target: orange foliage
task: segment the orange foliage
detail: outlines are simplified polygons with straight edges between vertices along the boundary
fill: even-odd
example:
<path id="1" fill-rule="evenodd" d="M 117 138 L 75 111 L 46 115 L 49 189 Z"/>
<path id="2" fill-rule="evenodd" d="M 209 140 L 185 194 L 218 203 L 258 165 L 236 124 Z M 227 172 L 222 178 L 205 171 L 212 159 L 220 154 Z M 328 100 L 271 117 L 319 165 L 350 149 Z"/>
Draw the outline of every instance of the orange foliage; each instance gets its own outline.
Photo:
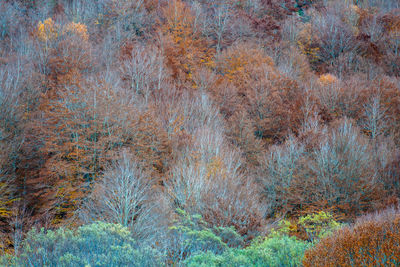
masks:
<path id="1" fill-rule="evenodd" d="M 338 79 L 333 75 L 329 74 L 324 74 L 320 76 L 319 81 L 321 84 L 326 85 L 330 85 L 336 83 L 337 83 Z"/>
<path id="2" fill-rule="evenodd" d="M 247 83 L 251 82 L 252 75 L 257 75 L 257 73 L 253 73 L 253 71 L 263 67 L 268 67 L 269 71 L 274 72 L 274 64 L 271 58 L 264 53 L 260 48 L 255 47 L 250 44 L 239 44 L 231 47 L 223 52 L 219 57 L 217 61 L 216 69 L 223 74 L 225 78 L 232 82 L 236 87 L 240 88 L 244 87 Z"/>
<path id="3" fill-rule="evenodd" d="M 235 99 L 237 111 L 241 109 L 246 110 L 254 128 L 254 133 L 257 138 L 262 139 L 267 143 L 272 143 L 285 138 L 289 132 L 297 132 L 302 121 L 302 113 L 301 108 L 305 96 L 298 82 L 286 77 L 275 69 L 272 59 L 266 55 L 261 49 L 253 47 L 249 45 L 242 44 L 229 48 L 218 57 L 217 70 L 222 73 L 224 78 L 231 82 L 237 89 Z M 217 95 L 221 95 L 221 92 L 216 92 Z M 217 97 L 217 102 L 221 101 Z"/>
<path id="4" fill-rule="evenodd" d="M 207 45 L 205 41 L 200 35 L 200 33 L 194 30 L 194 23 L 195 17 L 185 3 L 180 0 L 169 1 L 168 6 L 163 9 L 164 21 L 162 22 L 161 31 L 165 37 L 165 53 L 167 61 L 167 65 L 172 69 L 173 77 L 181 79 L 183 81 L 192 81 L 192 75 L 194 71 L 202 65 L 212 65 L 211 59 L 213 55 L 213 51 L 207 48 Z"/>
<path id="5" fill-rule="evenodd" d="M 383 213 L 372 216 L 364 217 L 352 227 L 346 227 L 320 241 L 317 245 L 306 252 L 303 263 L 305 267 L 330 266 L 398 266 L 400 263 L 400 215 L 399 210 L 390 210 Z"/>
<path id="6" fill-rule="evenodd" d="M 82 41 L 87 42 L 89 37 L 86 25 L 85 25 L 81 23 L 77 23 L 71 22 L 65 26 L 63 31 L 65 35 L 66 34 L 71 35 L 75 35 L 79 36 Z"/>

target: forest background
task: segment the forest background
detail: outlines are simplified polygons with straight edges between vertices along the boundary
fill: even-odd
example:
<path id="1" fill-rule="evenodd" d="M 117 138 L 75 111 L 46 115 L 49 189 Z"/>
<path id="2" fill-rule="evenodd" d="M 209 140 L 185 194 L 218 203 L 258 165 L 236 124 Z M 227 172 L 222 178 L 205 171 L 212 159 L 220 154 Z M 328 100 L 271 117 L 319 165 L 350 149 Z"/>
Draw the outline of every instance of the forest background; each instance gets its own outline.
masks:
<path id="1" fill-rule="evenodd" d="M 2 260 L 5 265 L 30 266 L 56 265 L 63 266 L 157 266 L 161 265 L 224 266 L 326 266 L 330 264 L 357 265 L 400 264 L 400 215 L 398 208 L 400 184 L 400 3 L 396 0 L 172 0 L 30 0 L 4 1 L 0 2 L 0 221 Z"/>

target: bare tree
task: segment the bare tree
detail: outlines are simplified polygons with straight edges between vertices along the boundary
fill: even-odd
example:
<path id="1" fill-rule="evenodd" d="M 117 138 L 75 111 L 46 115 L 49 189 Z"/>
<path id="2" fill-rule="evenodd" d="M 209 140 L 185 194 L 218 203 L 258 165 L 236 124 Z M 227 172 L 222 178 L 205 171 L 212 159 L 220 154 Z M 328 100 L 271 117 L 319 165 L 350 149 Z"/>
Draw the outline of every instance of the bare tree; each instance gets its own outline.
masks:
<path id="1" fill-rule="evenodd" d="M 260 174 L 263 178 L 261 180 L 264 189 L 267 205 L 271 206 L 272 211 L 278 207 L 281 206 L 287 207 L 290 198 L 288 194 L 296 179 L 298 174 L 298 171 L 301 167 L 301 160 L 305 155 L 305 149 L 303 145 L 298 142 L 292 135 L 283 145 L 271 147 L 268 153 L 267 152 L 260 161 L 262 166 Z"/>
<path id="2" fill-rule="evenodd" d="M 164 62 L 163 58 L 161 54 L 158 50 L 152 49 L 146 49 L 142 46 L 137 46 L 132 49 L 128 59 L 123 62 L 121 69 L 121 73 L 123 78 L 128 81 L 130 87 L 134 92 L 138 94 L 142 94 L 147 102 L 152 92 L 156 90 L 160 90 L 161 86 L 164 82 L 165 77 L 164 68 Z"/>
<path id="3" fill-rule="evenodd" d="M 11 239 L 13 243 L 14 251 L 14 255 L 19 255 L 20 250 L 24 237 L 25 232 L 32 227 L 32 222 L 29 217 L 32 216 L 31 212 L 28 208 L 26 202 L 20 201 L 15 201 L 13 206 L 12 215 L 9 219 L 9 223 L 12 228 Z"/>
<path id="4" fill-rule="evenodd" d="M 327 74 L 329 75 L 324 75 L 320 77 L 319 81 L 316 83 L 311 85 L 311 90 L 313 91 L 313 95 L 317 100 L 320 107 L 327 111 L 331 113 L 335 112 L 340 106 L 341 102 L 341 81 L 334 76 Z M 331 80 L 329 82 L 325 82 L 326 77 Z"/>
<path id="5" fill-rule="evenodd" d="M 229 148 L 228 143 L 224 139 L 221 130 L 212 131 L 206 128 L 196 132 L 194 145 L 188 149 L 172 170 L 172 176 L 165 182 L 166 190 L 173 206 L 181 208 L 192 214 L 201 214 L 206 221 L 211 225 L 217 225 L 226 227 L 234 226 L 239 233 L 248 237 L 262 230 L 262 218 L 267 207 L 260 204 L 260 196 L 258 191 L 251 176 L 245 176 L 240 157 L 239 151 Z"/>
<path id="6" fill-rule="evenodd" d="M 224 3 L 221 4 L 214 7 L 214 14 L 215 18 L 213 26 L 213 29 L 216 35 L 217 39 L 216 50 L 218 54 L 221 50 L 221 49 L 223 38 L 229 24 L 229 21 L 231 13 L 228 4 Z"/>
<path id="7" fill-rule="evenodd" d="M 152 204 L 151 204 L 153 181 L 147 172 L 140 167 L 138 163 L 132 160 L 131 156 L 127 153 L 123 151 L 121 159 L 117 161 L 105 171 L 99 181 L 95 182 L 93 191 L 84 205 L 81 215 L 85 221 L 100 220 L 108 222 L 118 223 L 131 229 L 135 234 L 139 235 L 148 230 L 145 226 L 150 227 L 149 221 L 151 222 L 150 216 L 152 212 Z"/>
<path id="8" fill-rule="evenodd" d="M 387 129 L 388 125 L 387 124 L 385 112 L 387 111 L 387 108 L 383 107 L 381 103 L 381 99 L 380 95 L 376 95 L 371 98 L 364 106 L 364 119 L 362 122 L 363 129 L 369 134 L 372 140 L 376 140 L 378 136 L 384 134 Z"/>
<path id="9" fill-rule="evenodd" d="M 307 133 L 315 138 L 314 144 L 301 144 L 297 138 L 290 138 L 282 145 L 272 147 L 261 162 L 260 171 L 260 179 L 264 186 L 266 201 L 277 210 L 294 212 L 302 206 L 309 207 L 330 207 L 345 210 L 349 216 L 354 212 L 370 208 L 368 200 L 374 199 L 379 201 L 379 178 L 374 164 L 370 146 L 367 139 L 359 133 L 359 130 L 348 118 L 334 123 L 330 129 L 320 128 L 318 131 L 318 125 L 310 127 Z"/>
<path id="10" fill-rule="evenodd" d="M 342 22 L 341 18 L 331 13 L 325 14 L 320 14 L 316 16 L 313 20 L 313 30 L 316 34 L 318 38 L 319 54 L 320 59 L 329 64 L 330 64 L 343 53 L 354 51 L 358 48 L 356 42 L 352 33 L 346 25 Z"/>

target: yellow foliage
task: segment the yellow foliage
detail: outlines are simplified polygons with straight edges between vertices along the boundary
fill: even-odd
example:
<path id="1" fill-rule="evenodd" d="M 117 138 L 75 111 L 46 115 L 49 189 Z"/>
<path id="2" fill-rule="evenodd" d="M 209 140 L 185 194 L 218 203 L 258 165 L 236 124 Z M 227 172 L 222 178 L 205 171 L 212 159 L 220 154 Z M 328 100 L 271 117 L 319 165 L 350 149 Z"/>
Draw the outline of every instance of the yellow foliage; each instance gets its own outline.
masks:
<path id="1" fill-rule="evenodd" d="M 311 24 L 308 23 L 299 34 L 299 38 L 297 42 L 298 45 L 301 52 L 305 55 L 309 57 L 311 62 L 315 62 L 318 61 L 319 57 L 318 55 L 319 51 L 319 47 L 313 47 L 313 41 L 314 37 L 312 33 L 312 29 Z"/>
<path id="2" fill-rule="evenodd" d="M 18 199 L 13 199 L 9 194 L 8 184 L 3 182 L 0 182 L 0 197 L 1 195 L 2 199 L 0 199 L 0 218 L 7 218 L 11 216 L 12 214 L 12 212 L 10 208 L 12 203 Z"/>
<path id="3" fill-rule="evenodd" d="M 55 23 L 50 17 L 42 22 L 38 23 L 36 35 L 40 41 L 45 42 L 55 40 L 59 35 L 59 30 L 60 26 Z M 63 28 L 62 34 L 69 34 L 79 36 L 82 40 L 87 41 L 89 37 L 86 25 L 85 25 L 81 23 L 76 23 L 72 22 L 68 24 Z"/>
<path id="4" fill-rule="evenodd" d="M 36 35 L 40 41 L 45 42 L 53 40 L 57 38 L 58 34 L 58 28 L 57 26 L 51 18 L 49 18 L 42 22 L 41 21 L 38 23 Z"/>
<path id="5" fill-rule="evenodd" d="M 83 40 L 86 41 L 88 41 L 89 36 L 88 34 L 86 25 L 85 25 L 81 23 L 77 23 L 71 22 L 64 27 L 64 34 L 70 34 L 78 36 Z"/>
<path id="6" fill-rule="evenodd" d="M 80 185 L 80 183 L 73 183 L 66 181 L 60 183 L 57 187 L 58 190 L 56 194 L 57 204 L 55 208 L 55 215 L 52 221 L 52 224 L 57 225 L 61 224 L 65 221 L 65 217 L 69 218 L 73 217 L 75 211 L 80 204 L 82 199 L 85 195 L 84 189 Z"/>
<path id="7" fill-rule="evenodd" d="M 10 216 L 11 215 L 11 211 L 6 207 L 8 204 L 8 202 L 0 201 L 0 217 L 6 217 L 6 218 Z"/>
<path id="8" fill-rule="evenodd" d="M 337 76 L 336 78 L 334 75 L 327 73 L 329 74 L 325 74 L 321 75 L 319 79 L 318 80 L 321 84 L 325 86 L 334 84 L 338 82 Z"/>
<path id="9" fill-rule="evenodd" d="M 208 179 L 219 174 L 224 178 L 226 177 L 225 168 L 223 160 L 220 157 L 216 156 L 217 157 L 213 157 L 211 161 L 207 166 L 207 174 L 206 176 Z"/>

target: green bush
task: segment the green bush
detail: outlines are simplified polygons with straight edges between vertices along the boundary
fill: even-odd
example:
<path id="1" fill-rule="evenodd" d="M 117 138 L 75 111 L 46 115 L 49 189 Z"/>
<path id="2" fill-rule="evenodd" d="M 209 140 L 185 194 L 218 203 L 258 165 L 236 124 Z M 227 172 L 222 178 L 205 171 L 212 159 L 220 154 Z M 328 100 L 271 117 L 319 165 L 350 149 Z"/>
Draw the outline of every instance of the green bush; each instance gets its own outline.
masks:
<path id="1" fill-rule="evenodd" d="M 337 222 L 334 218 L 332 214 L 322 211 L 319 212 L 300 217 L 298 221 L 299 226 L 303 228 L 307 234 L 309 240 L 314 241 L 319 240 L 325 237 L 341 227 L 341 224 Z"/>
<path id="2" fill-rule="evenodd" d="M 181 209 L 177 209 L 176 212 L 179 217 L 169 229 L 169 239 L 171 240 L 171 244 L 169 244 L 169 261 L 175 262 L 179 262 L 193 254 L 203 252 L 209 251 L 216 254 L 220 254 L 228 248 L 228 245 L 223 241 L 222 237 L 217 235 L 213 230 L 207 226 L 207 224 L 200 215 L 192 215 L 187 213 Z M 232 236 L 237 239 L 238 234 L 229 228 L 228 229 L 218 228 L 217 231 L 226 236 Z"/>
<path id="3" fill-rule="evenodd" d="M 19 266 L 92 266 L 160 266 L 163 260 L 162 256 L 155 250 L 151 248 L 139 248 L 127 228 L 120 225 L 100 222 L 82 226 L 76 230 L 72 230 L 61 228 L 55 231 L 46 231 L 42 229 L 39 231 L 34 229 L 29 232 L 23 243 L 21 255 L 14 259 L 14 265 Z"/>
<path id="4" fill-rule="evenodd" d="M 306 249 L 311 245 L 307 242 L 304 242 L 299 240 L 294 237 L 290 237 L 285 235 L 274 235 L 276 236 L 269 237 L 261 241 L 256 241 L 250 246 L 244 249 L 230 249 L 226 251 L 221 255 L 217 255 L 211 252 L 200 253 L 193 256 L 186 260 L 187 266 L 269 266 L 300 266 Z"/>
<path id="5" fill-rule="evenodd" d="M 328 212 L 320 211 L 315 213 L 306 215 L 299 218 L 296 221 L 282 220 L 279 223 L 279 227 L 273 230 L 273 234 L 284 234 L 297 237 L 303 240 L 307 240 L 313 242 L 317 242 L 321 239 L 332 233 L 342 227 L 343 225 L 335 220 L 334 216 Z"/>

